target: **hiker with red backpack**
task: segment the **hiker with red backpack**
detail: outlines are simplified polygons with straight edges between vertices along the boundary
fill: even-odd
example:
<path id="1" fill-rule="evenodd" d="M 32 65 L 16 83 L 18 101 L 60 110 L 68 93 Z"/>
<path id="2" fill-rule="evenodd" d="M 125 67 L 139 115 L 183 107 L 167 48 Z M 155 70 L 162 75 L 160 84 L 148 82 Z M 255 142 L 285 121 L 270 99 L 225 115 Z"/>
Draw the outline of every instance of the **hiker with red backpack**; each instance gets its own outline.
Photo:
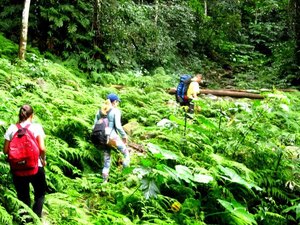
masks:
<path id="1" fill-rule="evenodd" d="M 198 95 L 200 92 L 200 87 L 199 85 L 202 81 L 202 74 L 196 74 L 193 78 L 191 75 L 183 74 L 185 75 L 181 75 L 179 84 L 178 85 L 176 91 L 176 99 L 180 106 L 188 106 L 188 112 L 190 113 L 194 113 L 194 105 L 193 100 L 194 100 L 198 99 Z"/>
<path id="2" fill-rule="evenodd" d="M 130 162 L 130 155 L 127 146 L 126 147 L 127 141 L 127 137 L 126 133 L 123 128 L 121 122 L 121 111 L 117 107 L 120 101 L 119 97 L 115 94 L 112 93 L 107 96 L 105 103 L 99 111 L 97 112 L 94 123 L 94 127 L 92 137 L 94 132 L 99 126 L 99 130 L 101 130 L 101 122 L 107 121 L 107 124 L 104 132 L 99 132 L 98 131 L 99 139 L 99 145 L 92 140 L 96 147 L 103 149 L 104 153 L 104 166 L 102 170 L 102 177 L 104 183 L 108 182 L 109 174 L 111 163 L 111 150 L 116 149 L 123 153 L 124 158 L 123 163 L 123 167 L 129 166 Z M 101 136 L 105 131 L 105 135 L 108 137 L 102 138 Z M 102 142 L 103 139 L 108 141 Z"/>
<path id="3" fill-rule="evenodd" d="M 16 190 L 18 199 L 31 207 L 30 190 L 30 183 L 32 184 L 34 191 L 34 203 L 32 209 L 41 218 L 44 200 L 47 187 L 44 169 L 46 162 L 46 155 L 45 157 L 46 150 L 44 142 L 45 134 L 41 125 L 37 123 L 32 123 L 33 115 L 33 108 L 29 105 L 23 105 L 19 111 L 19 120 L 17 124 L 10 125 L 4 136 L 5 140 L 4 145 L 4 153 L 8 155 L 8 162 L 9 162 L 13 178 L 13 182 Z"/>

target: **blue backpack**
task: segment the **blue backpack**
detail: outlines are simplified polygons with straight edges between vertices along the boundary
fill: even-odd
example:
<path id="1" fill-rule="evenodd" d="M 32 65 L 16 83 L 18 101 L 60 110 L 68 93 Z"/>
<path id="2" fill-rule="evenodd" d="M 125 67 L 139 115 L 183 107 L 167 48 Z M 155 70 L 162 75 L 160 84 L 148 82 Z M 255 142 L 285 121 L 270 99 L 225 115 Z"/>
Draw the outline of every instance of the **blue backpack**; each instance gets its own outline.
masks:
<path id="1" fill-rule="evenodd" d="M 180 81 L 177 87 L 176 92 L 176 101 L 180 103 L 183 103 L 188 102 L 187 93 L 188 87 L 191 81 L 192 76 L 187 74 L 185 74 L 180 76 Z"/>

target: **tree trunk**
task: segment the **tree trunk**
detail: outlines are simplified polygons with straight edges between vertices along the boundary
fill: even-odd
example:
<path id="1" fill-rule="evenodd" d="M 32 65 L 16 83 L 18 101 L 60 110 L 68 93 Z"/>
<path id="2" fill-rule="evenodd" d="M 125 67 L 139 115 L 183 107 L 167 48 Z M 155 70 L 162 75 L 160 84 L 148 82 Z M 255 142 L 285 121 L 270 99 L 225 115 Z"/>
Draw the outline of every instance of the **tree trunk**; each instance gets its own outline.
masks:
<path id="1" fill-rule="evenodd" d="M 200 92 L 200 94 L 211 94 L 217 96 L 226 96 L 238 98 L 245 98 L 258 99 L 262 99 L 265 97 L 260 94 L 260 93 L 265 92 L 271 92 L 274 90 L 266 89 L 256 90 L 252 90 L 226 89 L 213 90 L 209 89 L 201 89 Z M 296 89 L 278 89 L 279 91 L 286 92 L 298 92 L 298 90 Z M 169 94 L 175 94 L 176 92 L 176 88 L 170 88 L 168 91 Z"/>
<path id="2" fill-rule="evenodd" d="M 207 0 L 204 0 L 204 15 L 207 16 Z"/>
<path id="3" fill-rule="evenodd" d="M 155 0 L 155 25 L 157 26 L 159 11 L 159 0 Z"/>
<path id="4" fill-rule="evenodd" d="M 30 0 L 25 0 L 24 5 L 22 16 L 22 24 L 20 38 L 19 49 L 19 53 L 18 55 L 20 60 L 25 60 L 25 55 L 27 43 L 28 24 L 29 14 L 30 4 Z"/>
<path id="5" fill-rule="evenodd" d="M 294 22 L 295 26 L 295 45 L 296 43 L 295 50 L 295 55 L 296 63 L 299 67 L 300 65 L 300 0 L 294 0 L 295 14 Z"/>
<path id="6" fill-rule="evenodd" d="M 101 43 L 101 38 L 102 40 L 100 27 L 99 23 L 100 17 L 101 4 L 101 0 L 94 0 L 94 7 L 93 24 L 93 29 L 95 33 L 94 41 L 94 45 L 99 47 L 99 46 Z"/>
<path id="7" fill-rule="evenodd" d="M 246 92 L 241 91 L 223 90 L 215 90 L 201 89 L 201 94 L 211 94 L 217 96 L 228 96 L 238 98 L 244 98 L 259 99 L 263 99 L 264 97 L 259 94 L 250 93 L 245 91 Z"/>

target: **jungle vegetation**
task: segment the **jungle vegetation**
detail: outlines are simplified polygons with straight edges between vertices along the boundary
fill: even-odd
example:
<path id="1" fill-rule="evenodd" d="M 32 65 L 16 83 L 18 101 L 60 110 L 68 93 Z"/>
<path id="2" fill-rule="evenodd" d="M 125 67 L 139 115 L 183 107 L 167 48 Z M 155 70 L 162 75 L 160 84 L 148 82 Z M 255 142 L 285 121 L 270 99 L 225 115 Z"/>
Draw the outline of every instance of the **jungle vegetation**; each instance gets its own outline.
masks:
<path id="1" fill-rule="evenodd" d="M 299 0 L 293 0 L 219 0 L 204 1 L 130 0 L 86 1 L 44 0 L 32 1 L 30 7 L 26 53 L 23 60 L 18 59 L 22 13 L 24 2 L 0 0 L 0 112 L 0 142 L 4 143 L 3 134 L 9 125 L 16 122 L 19 107 L 25 103 L 31 104 L 35 110 L 35 120 L 43 125 L 46 133 L 47 157 L 46 173 L 49 190 L 46 196 L 43 219 L 39 220 L 29 208 L 17 199 L 5 155 L 0 152 L 0 224 L 16 225 L 30 217 L 34 224 L 72 225 L 91 224 L 181 224 L 185 225 L 232 224 L 246 225 L 255 224 L 299 224 L 300 220 L 300 112 L 299 91 L 283 92 L 282 88 L 299 88 L 300 42 Z M 126 126 L 130 138 L 132 161 L 130 168 L 122 170 L 119 165 L 121 154 L 114 152 L 110 183 L 101 184 L 102 152 L 90 143 L 90 134 L 96 112 L 109 92 L 115 92 L 121 97 L 122 123 Z M 259 100 L 223 98 L 202 95 L 195 103 L 200 110 L 188 119 L 185 110 L 174 103 L 174 97 L 166 91 L 177 84 L 179 73 L 203 73 L 209 88 L 257 89 L 264 98 Z"/>

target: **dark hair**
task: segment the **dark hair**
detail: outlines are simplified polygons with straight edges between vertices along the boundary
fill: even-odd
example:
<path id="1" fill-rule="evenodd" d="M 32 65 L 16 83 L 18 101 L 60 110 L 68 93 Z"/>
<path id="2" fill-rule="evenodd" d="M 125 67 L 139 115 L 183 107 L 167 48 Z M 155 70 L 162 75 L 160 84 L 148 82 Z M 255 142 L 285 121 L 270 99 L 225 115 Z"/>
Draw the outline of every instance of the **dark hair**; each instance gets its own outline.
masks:
<path id="1" fill-rule="evenodd" d="M 31 106 L 29 105 L 24 105 L 20 108 L 19 115 L 19 123 L 20 123 L 26 120 L 33 114 L 33 110 Z"/>

